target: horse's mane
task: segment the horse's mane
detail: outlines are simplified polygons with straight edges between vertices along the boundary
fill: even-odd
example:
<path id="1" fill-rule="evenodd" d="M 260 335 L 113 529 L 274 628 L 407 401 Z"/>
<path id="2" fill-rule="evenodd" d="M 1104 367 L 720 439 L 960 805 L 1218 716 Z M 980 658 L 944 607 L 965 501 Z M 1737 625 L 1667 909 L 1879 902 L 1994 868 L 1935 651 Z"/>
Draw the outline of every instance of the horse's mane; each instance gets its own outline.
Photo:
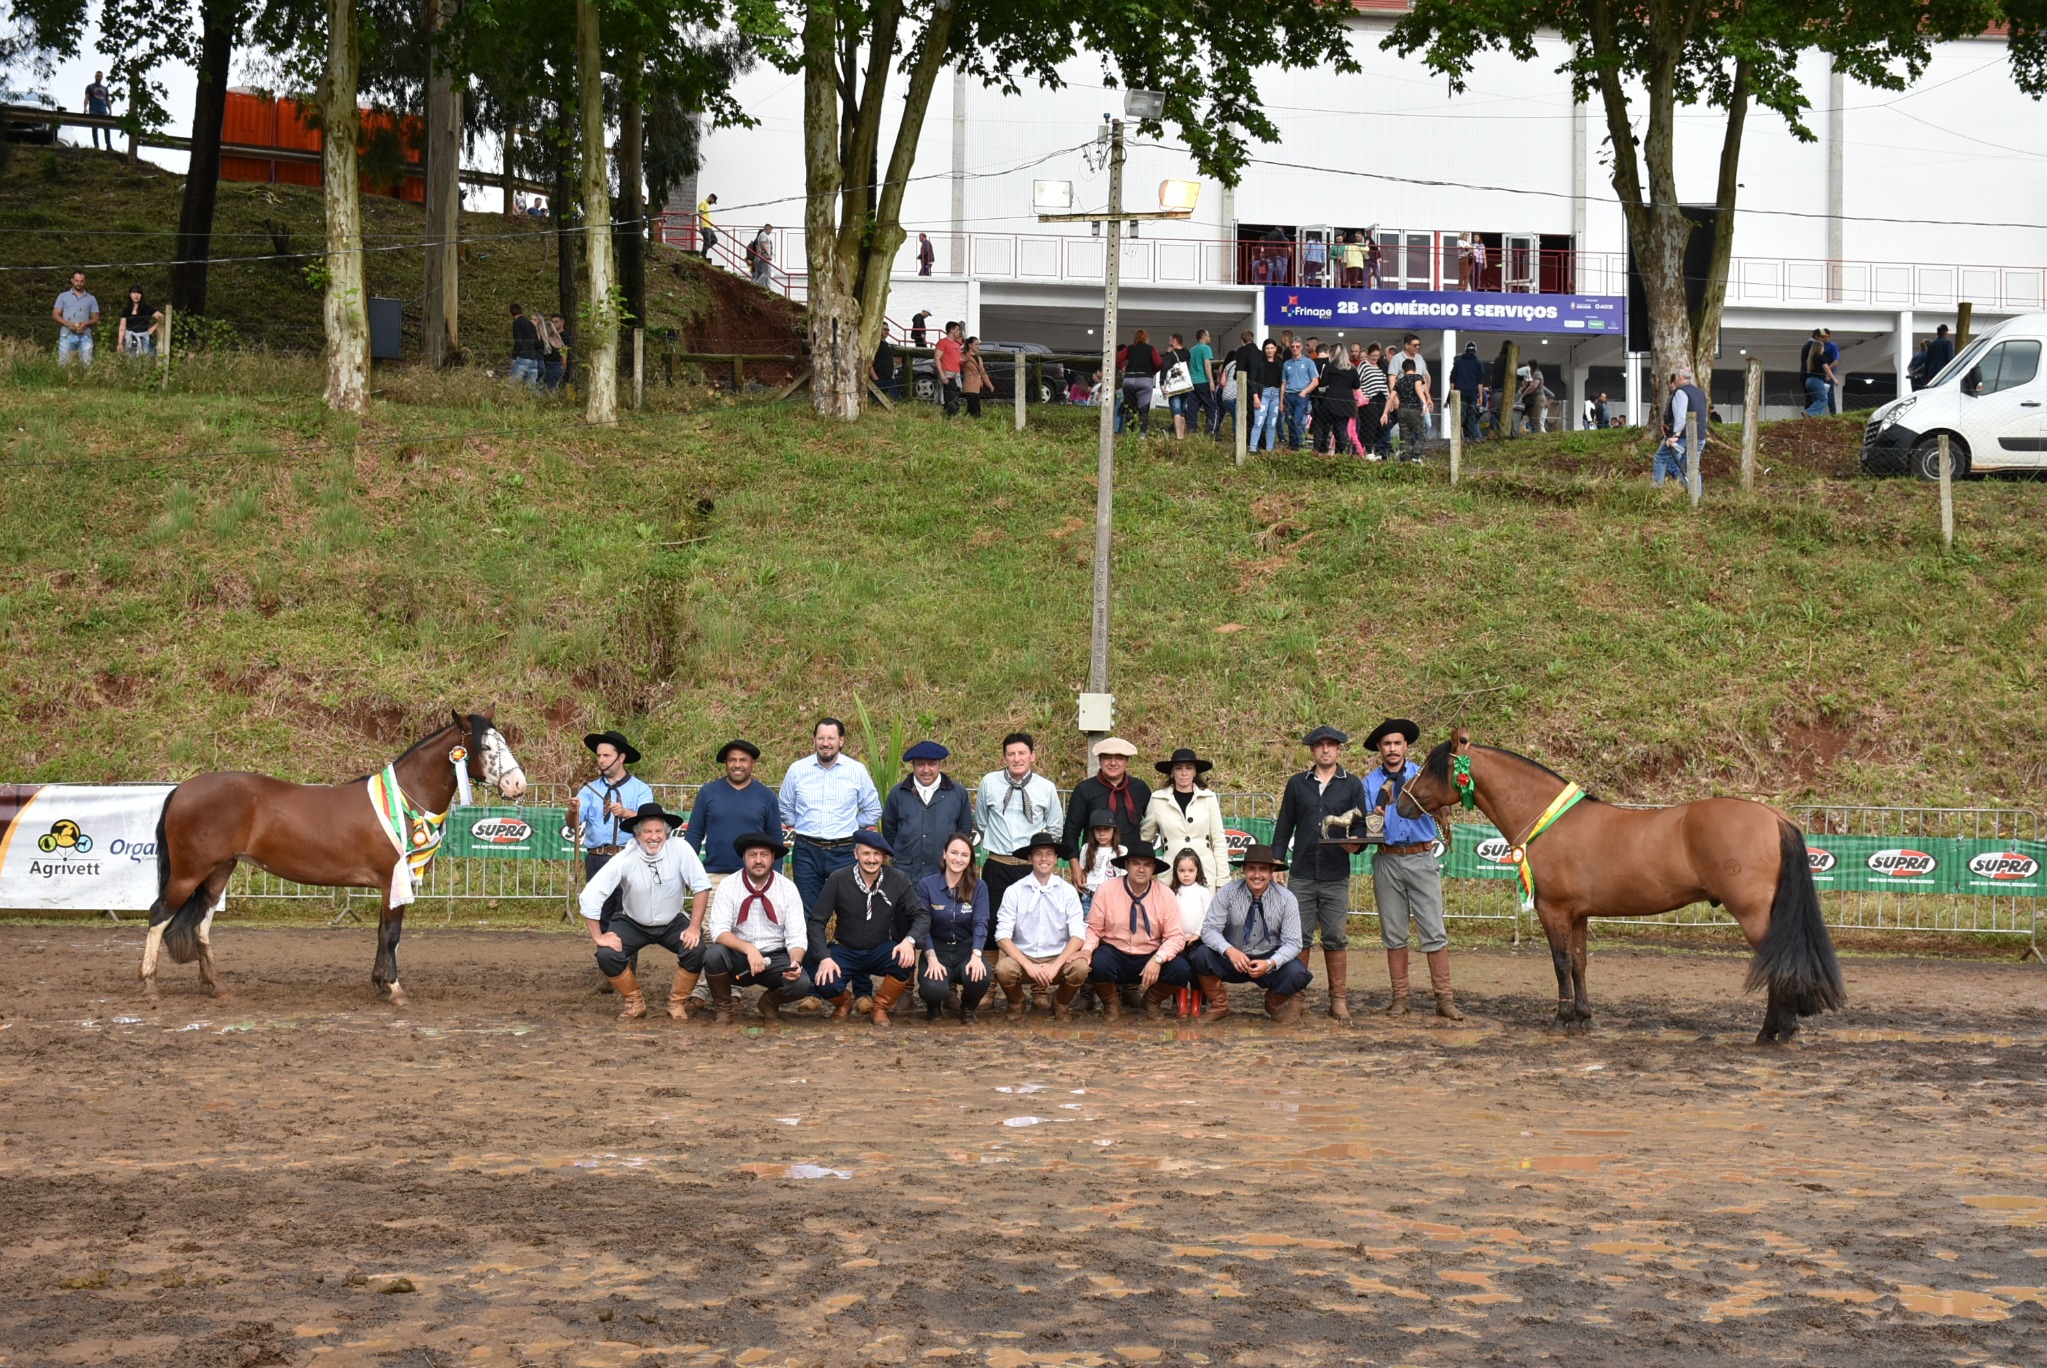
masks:
<path id="1" fill-rule="evenodd" d="M 392 766 L 398 764 L 452 727 L 448 725 L 444 725 L 421 737 L 391 762 Z M 372 777 L 368 774 L 363 774 L 342 782 L 346 784 L 362 782 Z M 476 715 L 469 714 L 465 715 L 472 730 L 477 720 Z"/>
<path id="2" fill-rule="evenodd" d="M 1449 765 L 1452 743 L 1446 740 L 1431 750 L 1422 767 L 1423 772 L 1447 785 L 1451 782 Z M 1569 783 L 1564 777 L 1540 762 L 1514 751 L 1500 747 L 1487 746 L 1478 748 L 1492 751 L 1528 765 L 1560 783 Z M 1583 796 L 1586 801 L 1603 801 L 1587 790 Z"/>

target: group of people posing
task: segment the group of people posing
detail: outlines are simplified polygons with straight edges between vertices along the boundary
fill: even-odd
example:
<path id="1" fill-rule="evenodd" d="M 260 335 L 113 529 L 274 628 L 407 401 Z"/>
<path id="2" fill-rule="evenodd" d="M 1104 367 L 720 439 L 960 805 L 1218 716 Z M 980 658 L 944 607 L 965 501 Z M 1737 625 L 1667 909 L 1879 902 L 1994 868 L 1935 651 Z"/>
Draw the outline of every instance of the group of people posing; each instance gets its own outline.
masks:
<path id="1" fill-rule="evenodd" d="M 1035 738 L 1020 731 L 1004 737 L 1001 764 L 969 789 L 944 770 L 950 751 L 928 739 L 904 751 L 908 772 L 883 797 L 862 762 L 844 753 L 845 726 L 827 716 L 813 730 L 813 751 L 788 766 L 777 791 L 754 777 L 759 747 L 735 738 L 716 754 L 724 773 L 701 787 L 687 816 L 665 811 L 631 769 L 640 753 L 616 730 L 585 737 L 598 768 L 566 815 L 585 850 L 587 881 L 580 898 L 601 973 L 622 998 L 621 1020 L 648 1015 L 637 973 L 640 953 L 655 946 L 678 959 L 666 1011 L 681 1021 L 704 999 L 720 1024 L 734 1020 L 739 987 L 758 987 L 761 1017 L 773 1023 L 783 1007 L 815 996 L 841 1021 L 859 1010 L 883 1026 L 912 987 L 933 1019 L 949 1009 L 969 1023 L 994 989 L 1015 1020 L 1036 1009 L 1061 1018 L 1089 987 L 1109 1020 L 1127 1009 L 1216 1021 L 1231 1014 L 1230 987 L 1262 992 L 1264 1013 L 1279 1022 L 1299 1019 L 1312 978 L 1308 957 L 1319 931 L 1331 1016 L 1347 1021 L 1351 857 L 1362 848 L 1344 819 L 1362 812 L 1384 816 L 1384 843 L 1375 847 L 1372 876 L 1390 983 L 1389 1016 L 1410 1012 L 1410 945 L 1420 940 L 1439 1017 L 1461 1019 L 1450 981 L 1435 819 L 1399 798 L 1420 770 L 1407 754 L 1419 731 L 1409 720 L 1387 719 L 1366 740 L 1377 761 L 1361 775 L 1342 765 L 1347 734 L 1323 725 L 1304 736 L 1312 764 L 1287 782 L 1270 845 L 1252 844 L 1234 859 L 1208 760 L 1184 747 L 1156 762 L 1157 790 L 1131 772 L 1137 748 L 1114 736 L 1091 747 L 1098 768 L 1066 800 L 1038 768 Z"/>

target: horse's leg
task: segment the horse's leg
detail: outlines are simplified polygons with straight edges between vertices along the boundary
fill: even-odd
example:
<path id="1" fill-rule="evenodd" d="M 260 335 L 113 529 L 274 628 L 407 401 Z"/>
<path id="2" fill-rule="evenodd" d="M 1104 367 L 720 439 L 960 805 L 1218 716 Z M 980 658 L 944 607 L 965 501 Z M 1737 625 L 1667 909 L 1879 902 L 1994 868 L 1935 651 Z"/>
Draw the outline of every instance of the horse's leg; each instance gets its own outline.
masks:
<path id="1" fill-rule="evenodd" d="M 1743 890 L 1741 894 L 1731 896 L 1724 905 L 1752 948 L 1760 947 L 1771 927 L 1771 890 L 1767 884 L 1755 890 Z M 1785 1001 L 1777 986 L 1771 983 L 1767 990 L 1766 1014 L 1755 1041 L 1758 1045 L 1767 1045 L 1789 1042 L 1799 1029 L 1799 1020 L 1795 1008 Z"/>
<path id="2" fill-rule="evenodd" d="M 229 860 L 214 871 L 203 884 L 200 891 L 204 898 L 206 911 L 197 931 L 200 950 L 199 967 L 202 981 L 210 994 L 217 999 L 224 999 L 229 995 L 220 983 L 210 941 L 210 929 L 216 907 L 235 868 L 236 860 Z"/>
<path id="3" fill-rule="evenodd" d="M 1555 1021 L 1558 1025 L 1567 1028 L 1573 1023 L 1572 976 L 1568 929 L 1560 920 L 1538 906 L 1537 913 L 1550 946 L 1558 987 L 1558 1002 Z"/>
<path id="4" fill-rule="evenodd" d="M 388 887 L 385 891 L 385 904 L 381 913 L 378 932 L 378 949 L 372 977 L 375 984 L 388 998 L 393 1006 L 403 1007 L 407 1000 L 398 978 L 396 948 L 402 933 L 404 907 L 390 905 Z"/>
<path id="5" fill-rule="evenodd" d="M 1587 960 L 1587 940 L 1588 920 L 1580 916 L 1572 922 L 1570 933 L 1570 952 L 1573 988 L 1573 1020 L 1581 1025 L 1590 1023 L 1592 1016 L 1585 984 Z"/>
<path id="6" fill-rule="evenodd" d="M 153 1005 L 160 1002 L 160 993 L 156 979 L 157 965 L 168 917 L 159 918 L 160 905 L 152 911 L 151 924 L 146 935 L 142 958 L 138 972 L 147 1000 Z"/>

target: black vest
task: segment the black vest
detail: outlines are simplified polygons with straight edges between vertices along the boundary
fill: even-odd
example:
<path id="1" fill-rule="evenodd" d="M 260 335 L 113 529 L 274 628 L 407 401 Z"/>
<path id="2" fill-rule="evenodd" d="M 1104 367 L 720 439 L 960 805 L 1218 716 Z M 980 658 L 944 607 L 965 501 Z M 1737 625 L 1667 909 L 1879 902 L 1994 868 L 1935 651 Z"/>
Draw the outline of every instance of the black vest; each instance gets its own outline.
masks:
<path id="1" fill-rule="evenodd" d="M 1666 401 L 1663 417 L 1663 423 L 1666 429 L 1681 439 L 1686 436 L 1674 420 L 1674 398 L 1676 393 L 1684 393 L 1688 399 L 1688 416 L 1695 413 L 1698 417 L 1699 438 L 1703 445 L 1708 433 L 1709 402 L 1703 390 L 1694 383 L 1685 383 L 1672 392 L 1672 399 Z"/>

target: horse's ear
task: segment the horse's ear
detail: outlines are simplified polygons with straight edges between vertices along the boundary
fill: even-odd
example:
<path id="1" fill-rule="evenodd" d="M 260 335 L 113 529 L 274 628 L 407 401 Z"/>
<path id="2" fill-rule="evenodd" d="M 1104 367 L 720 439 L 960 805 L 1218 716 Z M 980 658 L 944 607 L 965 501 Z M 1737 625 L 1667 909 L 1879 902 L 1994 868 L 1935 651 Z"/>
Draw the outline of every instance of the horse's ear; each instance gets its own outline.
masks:
<path id="1" fill-rule="evenodd" d="M 486 723 L 494 725 L 495 719 L 495 706 L 494 702 L 487 706 L 485 711 L 482 715 Z"/>
<path id="2" fill-rule="evenodd" d="M 1461 725 L 1452 729 L 1449 740 L 1452 755 L 1464 755 L 1470 747 L 1470 735 L 1468 729 Z"/>
<path id="3" fill-rule="evenodd" d="M 459 710 L 451 710 L 451 718 L 454 729 L 459 733 L 465 733 L 470 729 L 467 721 Z"/>

